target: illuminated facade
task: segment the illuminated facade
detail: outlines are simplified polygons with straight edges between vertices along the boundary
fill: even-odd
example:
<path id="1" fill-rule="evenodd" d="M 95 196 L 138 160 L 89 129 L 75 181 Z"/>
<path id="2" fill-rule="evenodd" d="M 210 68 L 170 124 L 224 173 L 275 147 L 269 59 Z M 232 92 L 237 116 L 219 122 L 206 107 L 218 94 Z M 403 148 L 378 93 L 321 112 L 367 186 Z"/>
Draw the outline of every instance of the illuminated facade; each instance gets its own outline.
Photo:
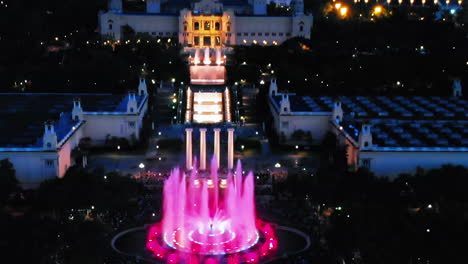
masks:
<path id="1" fill-rule="evenodd" d="M 77 152 L 81 140 L 84 139 L 92 145 L 102 145 L 113 138 L 126 139 L 130 142 L 139 139 L 148 105 L 148 98 L 145 80 L 141 78 L 138 94 L 132 93 L 127 95 L 93 94 L 4 94 L 0 96 L 0 100 L 7 110 L 16 107 L 15 119 L 7 117 L 12 114 L 8 112 L 0 113 L 0 117 L 12 130 L 0 130 L 0 160 L 7 159 L 13 164 L 19 183 L 26 188 L 35 188 L 44 180 L 56 177 L 63 177 L 69 167 L 75 165 L 75 159 L 81 155 Z M 82 166 L 86 166 L 86 156 L 82 156 Z M 31 100 L 37 103 L 31 104 Z"/>
<path id="2" fill-rule="evenodd" d="M 290 5 L 292 9 L 291 15 L 279 16 L 268 16 L 266 7 L 269 0 L 250 0 L 246 2 L 239 0 L 224 1 L 208 0 L 203 0 L 193 3 L 189 1 L 179 1 L 179 6 L 166 0 L 147 0 L 146 13 L 131 13 L 123 11 L 121 0 L 109 0 L 109 11 L 99 13 L 100 33 L 104 38 L 118 40 L 124 39 L 124 28 L 128 26 L 137 33 L 146 33 L 155 38 L 178 38 L 179 43 L 191 47 L 218 47 L 234 45 L 250 45 L 254 44 L 265 45 L 277 45 L 292 37 L 301 37 L 310 38 L 313 18 L 311 14 L 304 14 L 302 0 L 291 1 Z"/>
<path id="3" fill-rule="evenodd" d="M 418 166 L 425 169 L 437 168 L 445 164 L 450 164 L 468 166 L 468 101 L 462 97 L 462 88 L 460 80 L 455 80 L 452 87 L 452 93 L 450 97 L 426 96 L 379 96 L 375 97 L 355 96 L 340 96 L 335 98 L 328 96 L 315 97 L 303 96 L 278 92 L 278 88 L 274 80 L 270 83 L 269 96 L 269 105 L 272 116 L 272 122 L 273 128 L 280 138 L 282 144 L 289 145 L 320 144 L 329 131 L 335 134 L 339 142 L 347 148 L 347 161 L 350 169 L 356 169 L 360 167 L 366 167 L 380 176 L 395 177 L 402 173 L 414 173 Z M 305 136 L 298 139 L 298 131 L 310 135 L 309 140 Z"/>

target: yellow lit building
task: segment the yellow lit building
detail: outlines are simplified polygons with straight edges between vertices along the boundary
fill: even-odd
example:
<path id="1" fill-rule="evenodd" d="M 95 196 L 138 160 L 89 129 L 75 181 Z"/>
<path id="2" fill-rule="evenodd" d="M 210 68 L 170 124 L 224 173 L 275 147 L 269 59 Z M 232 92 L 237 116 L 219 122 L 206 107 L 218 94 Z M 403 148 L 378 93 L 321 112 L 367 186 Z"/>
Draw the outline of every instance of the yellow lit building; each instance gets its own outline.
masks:
<path id="1" fill-rule="evenodd" d="M 137 33 L 146 33 L 155 38 L 177 38 L 180 44 L 190 47 L 217 47 L 237 45 L 250 45 L 254 44 L 265 45 L 277 45 L 292 37 L 299 37 L 310 38 L 313 19 L 312 14 L 304 14 L 304 5 L 302 0 L 294 0 L 290 2 L 291 14 L 282 16 L 269 16 L 266 7 L 270 0 L 202 0 L 195 2 L 187 0 L 146 0 L 146 12 L 140 13 L 134 13 L 124 12 L 122 6 L 122 0 L 109 0 L 108 12 L 99 12 L 99 30 L 104 39 L 125 40 L 124 28 L 129 27 Z"/>

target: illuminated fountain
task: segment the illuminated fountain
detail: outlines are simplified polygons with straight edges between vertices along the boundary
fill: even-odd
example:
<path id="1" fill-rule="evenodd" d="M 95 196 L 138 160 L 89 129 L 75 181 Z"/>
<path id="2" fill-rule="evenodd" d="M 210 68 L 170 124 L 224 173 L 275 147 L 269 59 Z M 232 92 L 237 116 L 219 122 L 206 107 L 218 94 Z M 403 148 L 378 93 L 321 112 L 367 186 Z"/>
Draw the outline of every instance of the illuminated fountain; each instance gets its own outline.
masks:
<path id="1" fill-rule="evenodd" d="M 161 221 L 150 228 L 146 246 L 156 257 L 164 260 L 169 263 L 226 263 L 230 264 L 247 263 L 256 263 L 265 258 L 277 249 L 277 241 L 274 230 L 271 225 L 256 218 L 254 191 L 254 176 L 251 171 L 245 178 L 239 161 L 234 173 L 229 172 L 225 177 L 219 177 L 216 159 L 214 157 L 209 175 L 204 174 L 196 169 L 186 173 L 179 169 L 174 169 L 164 185 L 163 217 Z"/>
<path id="2" fill-rule="evenodd" d="M 221 57 L 222 53 L 221 55 L 221 50 L 222 49 L 218 48 L 216 50 L 216 63 L 217 65 L 221 65 L 223 62 Z"/>
<path id="3" fill-rule="evenodd" d="M 205 48 L 204 57 L 204 64 L 206 65 L 210 65 L 211 63 L 210 54 L 210 50 L 207 46 L 207 48 Z"/>
<path id="4" fill-rule="evenodd" d="M 200 51 L 199 49 L 195 49 L 194 61 L 192 62 L 196 65 L 198 65 L 200 62 Z"/>

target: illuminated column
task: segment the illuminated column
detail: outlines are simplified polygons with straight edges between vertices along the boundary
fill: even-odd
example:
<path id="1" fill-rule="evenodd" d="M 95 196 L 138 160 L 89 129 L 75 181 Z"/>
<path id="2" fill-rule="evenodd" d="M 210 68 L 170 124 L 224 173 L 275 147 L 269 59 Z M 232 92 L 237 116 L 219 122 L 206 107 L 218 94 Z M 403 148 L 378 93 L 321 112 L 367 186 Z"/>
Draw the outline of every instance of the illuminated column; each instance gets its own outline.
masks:
<path id="1" fill-rule="evenodd" d="M 234 161 L 234 128 L 230 128 L 226 131 L 228 131 L 228 169 L 233 169 Z"/>
<path id="2" fill-rule="evenodd" d="M 218 169 L 220 166 L 220 129 L 218 128 L 214 128 L 214 154 L 216 158 L 217 164 Z"/>
<path id="3" fill-rule="evenodd" d="M 189 170 L 193 169 L 192 168 L 192 160 L 193 162 L 192 155 L 192 133 L 193 129 L 191 128 L 187 128 L 185 129 L 186 133 L 186 168 Z"/>
<path id="4" fill-rule="evenodd" d="M 200 167 L 201 170 L 205 170 L 206 168 L 206 133 L 207 129 L 205 128 L 200 128 Z"/>

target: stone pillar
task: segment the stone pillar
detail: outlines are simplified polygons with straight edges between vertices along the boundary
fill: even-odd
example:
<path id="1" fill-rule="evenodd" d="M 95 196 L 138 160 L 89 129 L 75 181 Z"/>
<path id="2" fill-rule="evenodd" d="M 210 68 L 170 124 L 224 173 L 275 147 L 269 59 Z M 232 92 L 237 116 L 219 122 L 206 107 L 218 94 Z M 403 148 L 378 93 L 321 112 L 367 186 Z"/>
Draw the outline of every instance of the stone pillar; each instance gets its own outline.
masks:
<path id="1" fill-rule="evenodd" d="M 214 128 L 214 155 L 216 158 L 217 166 L 219 169 L 220 165 L 220 129 L 218 128 Z"/>
<path id="2" fill-rule="evenodd" d="M 227 152 L 228 158 L 228 169 L 233 169 L 234 161 L 234 128 L 230 128 L 226 131 L 228 131 L 228 154 Z"/>
<path id="3" fill-rule="evenodd" d="M 186 166 L 187 170 L 191 170 L 192 168 L 192 163 L 193 159 L 192 154 L 192 133 L 193 129 L 191 128 L 187 128 L 185 129 L 186 133 Z"/>
<path id="4" fill-rule="evenodd" d="M 206 133 L 207 129 L 205 128 L 200 128 L 200 166 L 200 170 L 205 170 L 206 168 Z"/>

